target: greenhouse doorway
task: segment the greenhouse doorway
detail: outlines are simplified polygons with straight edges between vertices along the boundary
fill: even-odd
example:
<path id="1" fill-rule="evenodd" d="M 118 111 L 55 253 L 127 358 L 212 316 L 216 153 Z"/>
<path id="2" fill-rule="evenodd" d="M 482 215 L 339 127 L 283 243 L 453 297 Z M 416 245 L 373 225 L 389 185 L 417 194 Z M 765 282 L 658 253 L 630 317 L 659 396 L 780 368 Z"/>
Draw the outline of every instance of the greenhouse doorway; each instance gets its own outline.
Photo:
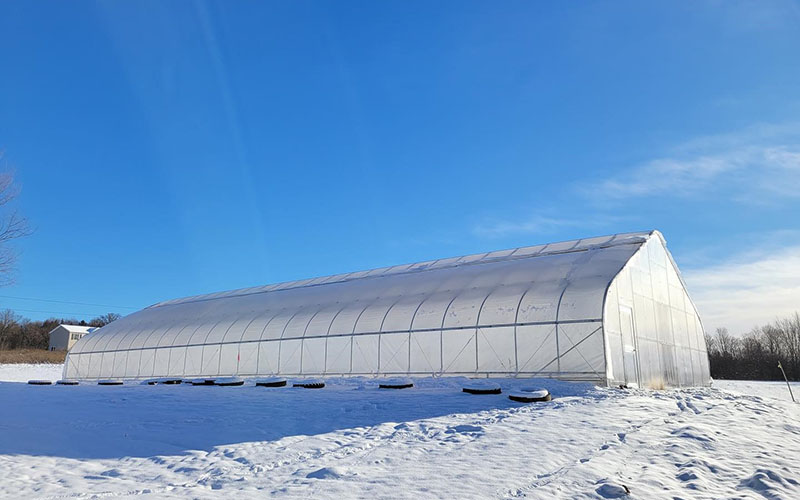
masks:
<path id="1" fill-rule="evenodd" d="M 639 387 L 639 378 L 637 358 L 637 349 L 635 331 L 635 325 L 633 319 L 633 313 L 630 307 L 620 306 L 620 323 L 622 336 L 623 350 L 623 360 L 625 379 L 625 384 L 630 387 Z"/>

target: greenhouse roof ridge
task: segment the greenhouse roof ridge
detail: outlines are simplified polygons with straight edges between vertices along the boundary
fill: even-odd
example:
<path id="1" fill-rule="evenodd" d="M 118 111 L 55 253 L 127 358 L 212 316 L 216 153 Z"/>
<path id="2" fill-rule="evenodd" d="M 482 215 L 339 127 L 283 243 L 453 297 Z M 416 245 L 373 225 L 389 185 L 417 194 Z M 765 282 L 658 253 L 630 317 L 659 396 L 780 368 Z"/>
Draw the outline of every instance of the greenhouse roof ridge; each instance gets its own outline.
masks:
<path id="1" fill-rule="evenodd" d="M 352 272 L 284 282 L 260 286 L 244 288 L 167 300 L 152 304 L 146 309 L 179 304 L 265 293 L 378 277 L 422 272 L 468 265 L 474 265 L 502 261 L 521 259 L 576 252 L 621 245 L 643 243 L 652 236 L 656 235 L 663 240 L 661 233 L 656 230 L 622 233 L 563 241 L 473 254 Z"/>

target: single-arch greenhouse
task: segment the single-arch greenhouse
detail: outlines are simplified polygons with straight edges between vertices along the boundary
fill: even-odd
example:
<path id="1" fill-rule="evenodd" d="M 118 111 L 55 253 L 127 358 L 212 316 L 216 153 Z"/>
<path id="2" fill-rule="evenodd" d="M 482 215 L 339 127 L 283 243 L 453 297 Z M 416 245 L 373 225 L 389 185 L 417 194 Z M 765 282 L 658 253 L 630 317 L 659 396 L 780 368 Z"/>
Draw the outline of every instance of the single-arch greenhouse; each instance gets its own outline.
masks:
<path id="1" fill-rule="evenodd" d="M 708 385 L 710 375 L 702 324 L 661 233 L 653 231 L 589 238 L 316 278 L 165 301 L 126 316 L 79 340 L 68 354 L 63 377 L 77 379 L 280 375 L 285 376 L 396 375 L 427 376 L 550 377 L 571 380 L 587 380 L 610 385 Z"/>

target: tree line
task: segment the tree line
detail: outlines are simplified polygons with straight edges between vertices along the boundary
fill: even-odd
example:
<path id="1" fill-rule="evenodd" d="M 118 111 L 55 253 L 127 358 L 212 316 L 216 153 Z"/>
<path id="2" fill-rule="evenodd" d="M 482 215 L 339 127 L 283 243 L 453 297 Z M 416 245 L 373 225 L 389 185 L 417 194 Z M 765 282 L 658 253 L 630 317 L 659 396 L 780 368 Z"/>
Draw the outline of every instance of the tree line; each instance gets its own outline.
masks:
<path id="1" fill-rule="evenodd" d="M 783 376 L 778 366 L 779 361 L 782 365 L 789 380 L 800 380 L 800 314 L 796 313 L 792 316 L 777 320 L 767 325 L 755 328 L 742 336 L 734 336 L 725 328 L 718 328 L 714 334 L 706 334 L 706 341 L 710 364 L 711 376 L 718 379 L 773 380 L 782 380 Z"/>
<path id="2" fill-rule="evenodd" d="M 60 324 L 66 324 L 95 327 L 101 327 L 121 317 L 118 313 L 108 313 L 86 321 L 73 318 L 50 318 L 45 320 L 33 321 L 23 317 L 11 310 L 0 311 L 0 350 L 21 349 L 48 349 L 49 341 L 49 332 Z"/>

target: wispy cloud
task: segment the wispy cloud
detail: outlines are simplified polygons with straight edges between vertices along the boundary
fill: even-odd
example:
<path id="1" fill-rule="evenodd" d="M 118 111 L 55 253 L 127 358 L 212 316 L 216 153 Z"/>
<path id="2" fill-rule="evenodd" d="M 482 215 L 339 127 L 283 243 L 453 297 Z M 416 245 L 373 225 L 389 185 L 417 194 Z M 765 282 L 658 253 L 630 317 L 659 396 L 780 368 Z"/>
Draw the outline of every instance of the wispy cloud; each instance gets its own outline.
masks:
<path id="1" fill-rule="evenodd" d="M 800 245 L 778 249 L 741 254 L 716 265 L 699 268 L 684 269 L 683 273 L 690 293 L 698 308 L 706 330 L 712 332 L 718 327 L 727 327 L 734 333 L 743 333 L 758 325 L 762 325 L 800 310 Z"/>
<path id="2" fill-rule="evenodd" d="M 775 197 L 788 198 L 800 198 L 800 135 L 800 125 L 789 124 L 781 126 L 757 126 L 735 133 L 698 138 L 675 147 L 666 155 L 623 169 L 610 177 L 579 186 L 577 190 L 587 198 L 597 200 L 617 200 L 647 196 L 682 198 L 713 195 L 740 202 L 751 202 L 762 203 Z"/>
<path id="3" fill-rule="evenodd" d="M 653 160 L 629 170 L 623 174 L 602 181 L 597 185 L 585 188 L 587 193 L 606 198 L 625 198 L 651 195 L 681 197 L 707 196 L 710 191 L 728 193 L 731 199 L 739 201 L 760 201 L 761 195 L 775 195 L 783 197 L 800 197 L 800 148 L 789 149 L 793 146 L 777 146 L 773 147 L 748 147 L 716 154 L 706 154 L 685 158 L 664 158 Z"/>
<path id="4" fill-rule="evenodd" d="M 666 158 L 653 160 L 613 178 L 602 181 L 597 185 L 585 188 L 587 195 L 617 198 L 641 196 L 653 194 L 667 193 L 679 196 L 683 196 L 697 192 L 718 176 L 733 169 L 742 160 L 733 155 L 716 156 L 709 156 L 680 160 L 672 158 Z"/>
<path id="5" fill-rule="evenodd" d="M 659 157 L 618 169 L 613 175 L 567 186 L 571 196 L 568 215 L 563 217 L 563 207 L 554 202 L 516 218 L 485 218 L 473 226 L 472 232 L 480 238 L 496 238 L 524 234 L 549 234 L 565 228 L 592 230 L 606 230 L 623 221 L 631 222 L 637 220 L 638 211 L 625 210 L 623 217 L 620 209 L 626 201 L 638 201 L 645 197 L 678 200 L 682 199 L 699 200 L 704 199 L 754 205 L 770 205 L 789 199 L 800 198 L 800 123 L 759 124 L 734 132 L 696 138 L 671 147 Z"/>

